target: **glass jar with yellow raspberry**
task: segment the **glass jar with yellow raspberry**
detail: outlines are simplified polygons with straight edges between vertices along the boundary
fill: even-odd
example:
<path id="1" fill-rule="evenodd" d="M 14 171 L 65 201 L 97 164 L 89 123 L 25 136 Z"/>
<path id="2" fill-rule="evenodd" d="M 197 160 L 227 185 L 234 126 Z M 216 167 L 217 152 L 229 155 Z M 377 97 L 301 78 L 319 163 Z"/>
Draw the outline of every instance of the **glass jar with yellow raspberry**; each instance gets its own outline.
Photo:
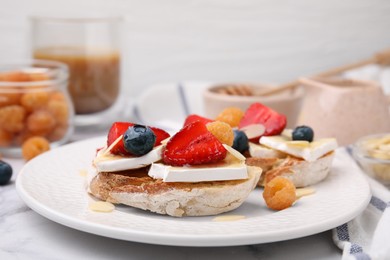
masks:
<path id="1" fill-rule="evenodd" d="M 52 148 L 67 142 L 73 131 L 73 125 L 74 109 L 67 91 L 68 71 L 66 65 L 58 62 L 38 60 L 33 60 L 19 63 L 0 64 L 0 153 L 10 156 L 22 157 L 22 146 L 25 141 L 33 137 L 37 137 L 45 139 Z"/>

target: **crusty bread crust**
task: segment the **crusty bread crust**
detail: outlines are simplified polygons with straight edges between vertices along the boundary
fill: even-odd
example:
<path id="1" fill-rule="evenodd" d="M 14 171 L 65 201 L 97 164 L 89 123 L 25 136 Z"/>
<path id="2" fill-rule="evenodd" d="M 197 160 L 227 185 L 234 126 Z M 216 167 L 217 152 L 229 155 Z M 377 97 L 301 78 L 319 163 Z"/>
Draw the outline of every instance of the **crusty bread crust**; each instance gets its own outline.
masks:
<path id="1" fill-rule="evenodd" d="M 233 210 L 241 205 L 256 186 L 260 178 L 262 171 L 260 167 L 248 166 L 248 179 L 242 180 L 219 181 L 192 183 L 169 183 L 154 179 L 148 176 L 145 170 L 137 170 L 136 177 L 132 171 L 113 173 L 101 172 L 90 183 L 90 192 L 96 197 L 105 201 L 123 204 L 161 214 L 165 214 L 176 217 L 189 216 L 197 216 L 214 215 Z"/>
<path id="2" fill-rule="evenodd" d="M 246 164 L 257 166 L 263 168 L 264 172 L 262 177 L 258 184 L 259 186 L 263 186 L 263 184 L 278 176 L 282 176 L 291 180 L 297 188 L 306 187 L 320 182 L 326 178 L 330 171 L 334 155 L 334 152 L 331 152 L 313 162 L 309 162 L 299 158 L 288 156 L 285 158 L 248 158 Z"/>

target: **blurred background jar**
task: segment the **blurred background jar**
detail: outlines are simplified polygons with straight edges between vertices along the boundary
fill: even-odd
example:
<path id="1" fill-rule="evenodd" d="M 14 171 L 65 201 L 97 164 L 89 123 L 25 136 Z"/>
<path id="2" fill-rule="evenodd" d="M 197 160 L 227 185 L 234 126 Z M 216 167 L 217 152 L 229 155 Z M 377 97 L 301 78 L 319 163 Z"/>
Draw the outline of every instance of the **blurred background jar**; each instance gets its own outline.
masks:
<path id="1" fill-rule="evenodd" d="M 46 138 L 50 142 L 50 146 L 53 147 L 63 144 L 68 141 L 73 131 L 73 117 L 74 113 L 73 106 L 67 91 L 68 70 L 66 65 L 59 62 L 36 60 L 4 64 L 0 64 L 0 153 L 7 156 L 21 156 L 21 147 L 24 142 L 30 138 L 38 136 Z"/>
<path id="2" fill-rule="evenodd" d="M 37 59 L 52 60 L 59 61 L 67 64 L 69 71 L 69 77 L 68 90 L 74 105 L 76 116 L 75 120 L 76 127 L 79 126 L 103 123 L 116 116 L 109 112 L 107 112 L 116 102 L 120 93 L 120 67 L 121 62 L 120 47 L 120 33 L 122 18 L 117 16 L 103 17 L 98 16 L 90 17 L 57 17 L 33 16 L 31 19 L 31 40 L 32 56 Z"/>
<path id="3" fill-rule="evenodd" d="M 389 104 L 383 91 L 383 87 L 376 81 L 352 79 L 348 79 L 336 76 L 332 77 L 322 77 L 300 78 L 299 81 L 306 91 L 306 96 L 304 100 L 302 111 L 299 124 L 312 126 L 317 138 L 323 138 L 332 137 L 336 138 L 340 146 L 344 146 L 353 144 L 360 138 L 367 135 L 390 132 L 390 123 Z"/>

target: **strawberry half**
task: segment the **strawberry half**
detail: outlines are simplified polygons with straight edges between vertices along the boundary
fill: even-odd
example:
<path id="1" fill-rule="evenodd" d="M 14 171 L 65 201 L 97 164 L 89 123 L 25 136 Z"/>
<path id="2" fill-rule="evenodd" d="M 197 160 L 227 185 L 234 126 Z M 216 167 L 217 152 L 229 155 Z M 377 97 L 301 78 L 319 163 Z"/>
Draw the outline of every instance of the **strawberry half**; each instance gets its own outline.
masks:
<path id="1" fill-rule="evenodd" d="M 243 117 L 240 122 L 239 127 L 240 128 L 253 124 L 261 124 L 265 126 L 265 131 L 262 136 L 268 136 L 277 135 L 281 133 L 284 129 L 286 125 L 287 121 L 286 116 L 278 113 L 270 108 L 260 103 L 253 103 L 246 111 Z M 249 140 L 253 142 L 258 143 L 261 136 L 258 136 Z"/>
<path id="2" fill-rule="evenodd" d="M 199 121 L 203 123 L 203 124 L 207 124 L 208 123 L 213 122 L 213 120 L 200 116 L 196 114 L 190 114 L 192 115 L 188 115 L 185 121 L 183 126 L 185 126 L 196 121 Z"/>
<path id="3" fill-rule="evenodd" d="M 125 133 L 128 128 L 135 125 L 134 123 L 126 122 L 117 122 L 113 123 L 109 131 L 107 138 L 107 147 L 109 147 L 117 138 Z M 165 131 L 161 129 L 154 127 L 150 127 L 156 136 L 156 141 L 154 146 L 157 146 L 161 144 L 161 141 L 169 137 L 171 135 Z M 120 155 L 131 155 L 125 150 L 123 141 L 119 141 L 111 150 L 112 155 L 113 154 Z"/>
<path id="4" fill-rule="evenodd" d="M 227 152 L 220 141 L 212 134 L 207 129 L 204 123 L 200 121 L 196 121 L 185 126 L 169 140 L 163 153 L 163 159 L 164 163 L 177 166 L 190 165 L 195 165 L 216 162 L 223 160 L 226 156 Z"/>

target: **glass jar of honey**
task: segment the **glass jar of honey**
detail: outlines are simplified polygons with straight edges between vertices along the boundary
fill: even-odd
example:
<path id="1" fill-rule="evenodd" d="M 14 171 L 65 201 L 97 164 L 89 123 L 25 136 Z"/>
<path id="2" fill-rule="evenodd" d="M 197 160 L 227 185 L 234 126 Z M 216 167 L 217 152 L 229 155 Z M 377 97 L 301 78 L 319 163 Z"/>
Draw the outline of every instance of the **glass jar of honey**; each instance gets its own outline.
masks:
<path id="1" fill-rule="evenodd" d="M 74 111 L 73 106 L 67 91 L 68 74 L 67 65 L 58 62 L 38 60 L 32 60 L 23 62 L 0 64 L 0 153 L 6 156 L 17 157 L 21 157 L 21 148 L 24 142 L 33 137 L 43 137 L 49 142 L 51 147 L 54 147 L 63 144 L 68 141 L 73 131 L 73 125 Z"/>
<path id="2" fill-rule="evenodd" d="M 118 16 L 42 16 L 31 16 L 31 49 L 33 58 L 37 59 L 52 60 L 64 63 L 68 66 L 69 70 L 68 92 L 74 105 L 76 115 L 75 120 L 76 127 L 82 125 L 87 125 L 91 122 L 104 123 L 110 120 L 114 120 L 115 115 L 109 113 L 110 109 L 115 105 L 120 95 L 120 71 L 121 65 L 120 42 L 120 34 L 122 17 Z"/>

